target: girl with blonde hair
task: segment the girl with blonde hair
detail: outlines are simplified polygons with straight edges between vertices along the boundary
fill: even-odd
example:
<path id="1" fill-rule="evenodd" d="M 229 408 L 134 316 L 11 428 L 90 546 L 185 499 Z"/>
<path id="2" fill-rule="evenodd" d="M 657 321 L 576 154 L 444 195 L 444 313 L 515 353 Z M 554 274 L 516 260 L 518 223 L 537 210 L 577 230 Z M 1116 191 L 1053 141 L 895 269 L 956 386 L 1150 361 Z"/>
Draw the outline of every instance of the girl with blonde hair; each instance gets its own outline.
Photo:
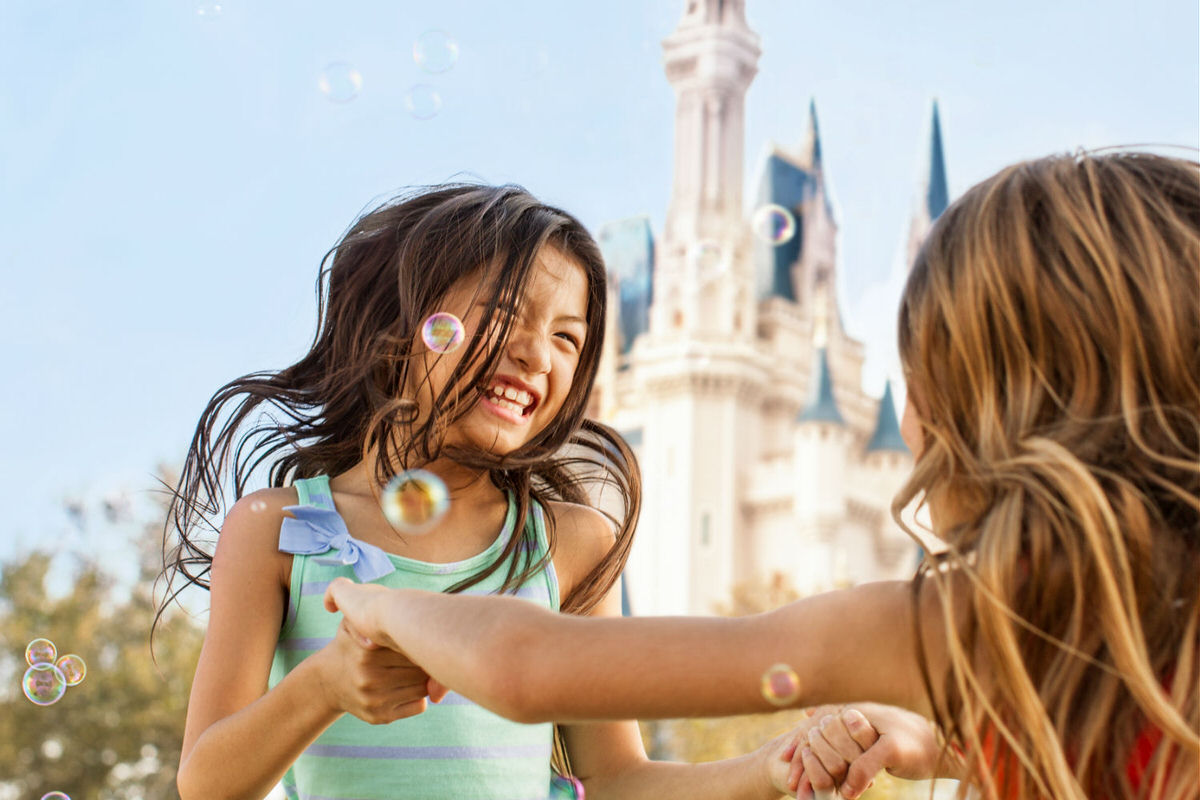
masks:
<path id="1" fill-rule="evenodd" d="M 870 699 L 907 708 L 936 720 L 943 745 L 941 763 L 988 798 L 1195 798 L 1200 779 L 1200 164 L 1136 151 L 1057 156 L 1015 164 L 972 188 L 939 218 L 915 262 L 901 302 L 898 340 L 909 389 L 902 431 L 915 457 L 914 471 L 893 502 L 894 518 L 914 500 L 925 504 L 945 552 L 927 556 L 914 580 L 870 584 L 817 596 L 753 618 L 592 620 L 556 616 L 500 598 L 449 597 L 334 582 L 325 598 L 362 635 L 405 654 L 438 680 L 506 716 L 527 720 L 732 714 L 771 708 L 758 686 L 772 664 L 788 664 L 799 679 L 794 706 Z M 815 747 L 799 746 L 795 760 L 813 759 Z"/>

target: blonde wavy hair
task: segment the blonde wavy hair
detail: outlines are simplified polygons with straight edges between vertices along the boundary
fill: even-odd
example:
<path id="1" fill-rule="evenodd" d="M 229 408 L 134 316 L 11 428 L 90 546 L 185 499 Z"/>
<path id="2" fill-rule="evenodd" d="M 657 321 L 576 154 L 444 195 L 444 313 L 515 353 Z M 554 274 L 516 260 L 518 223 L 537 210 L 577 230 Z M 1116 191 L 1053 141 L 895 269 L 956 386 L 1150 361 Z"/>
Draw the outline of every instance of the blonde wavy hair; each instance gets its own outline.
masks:
<path id="1" fill-rule="evenodd" d="M 899 324 L 900 355 L 923 429 L 924 449 L 892 508 L 895 517 L 915 499 L 928 503 L 947 552 L 927 558 L 913 586 L 934 588 L 946 625 L 948 669 L 944 681 L 929 672 L 924 630 L 918 626 L 922 673 L 946 741 L 966 755 L 968 783 L 998 798 L 1196 797 L 1200 781 L 1200 372 L 1200 165 L 1196 161 L 1120 151 L 1057 156 L 1016 164 L 972 188 L 939 218 L 914 264 L 902 300 Z M 1130 764 L 1148 763 L 1135 788 Z"/>

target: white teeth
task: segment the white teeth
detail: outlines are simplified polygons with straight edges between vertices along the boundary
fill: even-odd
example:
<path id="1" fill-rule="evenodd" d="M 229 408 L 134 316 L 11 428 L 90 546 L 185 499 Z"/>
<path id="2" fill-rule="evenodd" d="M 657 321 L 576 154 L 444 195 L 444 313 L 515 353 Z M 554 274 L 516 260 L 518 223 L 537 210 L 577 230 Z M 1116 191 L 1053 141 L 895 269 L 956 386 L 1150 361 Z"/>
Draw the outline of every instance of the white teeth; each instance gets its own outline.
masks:
<path id="1" fill-rule="evenodd" d="M 519 404 L 522 411 L 533 402 L 533 395 L 528 392 L 517 389 L 511 386 L 504 386 L 497 384 L 491 387 L 489 391 L 493 399 L 510 401 L 514 404 Z"/>

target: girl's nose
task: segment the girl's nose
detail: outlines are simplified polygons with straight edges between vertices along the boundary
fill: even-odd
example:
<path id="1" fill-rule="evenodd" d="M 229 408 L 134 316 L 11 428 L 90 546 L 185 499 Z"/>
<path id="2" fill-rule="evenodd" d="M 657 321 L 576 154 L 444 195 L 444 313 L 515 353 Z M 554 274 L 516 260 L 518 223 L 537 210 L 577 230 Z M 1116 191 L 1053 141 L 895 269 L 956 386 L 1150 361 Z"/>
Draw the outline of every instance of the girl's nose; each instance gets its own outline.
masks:
<path id="1" fill-rule="evenodd" d="M 509 356 L 529 374 L 539 374 L 549 372 L 551 363 L 550 356 L 550 346 L 547 338 L 538 331 L 524 326 L 514 326 L 510 333 L 508 345 Z"/>

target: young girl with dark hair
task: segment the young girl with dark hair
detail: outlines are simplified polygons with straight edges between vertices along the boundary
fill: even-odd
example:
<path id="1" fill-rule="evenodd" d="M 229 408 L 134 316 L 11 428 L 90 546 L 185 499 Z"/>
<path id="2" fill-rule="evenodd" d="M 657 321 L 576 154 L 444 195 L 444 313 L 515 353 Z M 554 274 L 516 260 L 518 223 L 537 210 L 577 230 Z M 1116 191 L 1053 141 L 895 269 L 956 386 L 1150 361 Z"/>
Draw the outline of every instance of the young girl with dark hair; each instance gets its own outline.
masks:
<path id="1" fill-rule="evenodd" d="M 635 458 L 618 435 L 583 416 L 597 369 L 605 322 L 606 274 L 597 244 L 576 219 L 512 186 L 439 186 L 394 200 L 360 218 L 331 252 L 318 284 L 318 333 L 307 355 L 283 370 L 245 375 L 219 390 L 204 410 L 186 459 L 169 519 L 168 578 L 175 593 L 190 582 L 211 589 L 211 616 L 190 699 L 178 784 L 184 799 L 263 797 L 281 778 L 290 798 L 534 800 L 552 793 L 552 768 L 581 775 L 591 797 L 774 798 L 770 775 L 785 774 L 779 739 L 745 758 L 699 766 L 649 763 L 633 721 L 554 726 L 510 723 L 453 692 L 433 707 L 443 691 L 405 657 L 365 640 L 322 605 L 325 588 L 338 577 L 447 593 L 512 595 L 531 608 L 581 615 L 620 615 L 618 577 L 626 559 L 641 497 Z M 419 467 L 447 486 L 449 505 L 443 516 L 431 513 L 432 483 L 397 501 L 419 510 L 421 525 L 398 531 L 385 514 L 388 481 Z M 591 482 L 620 497 L 621 511 L 612 519 L 589 505 Z M 214 553 L 196 530 L 224 515 Z M 246 493 L 254 472 L 262 467 L 271 488 Z M 226 477 L 236 500 L 223 515 Z M 572 795 L 577 780 L 554 784 Z M 436 341 L 421 334 L 428 320 Z"/>
<path id="2" fill-rule="evenodd" d="M 944 765 L 986 798 L 1115 798 L 1195 799 L 1200 777 L 1200 164 L 1144 152 L 1062 155 L 1016 164 L 972 188 L 939 217 L 915 262 L 900 305 L 899 342 L 910 398 L 900 427 L 915 458 L 914 471 L 893 502 L 894 516 L 920 498 L 946 551 L 927 558 L 913 581 L 874 583 L 801 600 L 776 611 L 750 618 L 590 620 L 553 616 L 504 598 L 450 597 L 333 582 L 325 600 L 370 639 L 403 652 L 438 680 L 504 715 L 525 721 L 726 714 L 768 709 L 758 684 L 772 664 L 789 664 L 799 680 L 794 704 L 875 700 L 914 710 L 938 722 Z M 802 763 L 817 753 L 801 745 L 795 755 Z"/>

